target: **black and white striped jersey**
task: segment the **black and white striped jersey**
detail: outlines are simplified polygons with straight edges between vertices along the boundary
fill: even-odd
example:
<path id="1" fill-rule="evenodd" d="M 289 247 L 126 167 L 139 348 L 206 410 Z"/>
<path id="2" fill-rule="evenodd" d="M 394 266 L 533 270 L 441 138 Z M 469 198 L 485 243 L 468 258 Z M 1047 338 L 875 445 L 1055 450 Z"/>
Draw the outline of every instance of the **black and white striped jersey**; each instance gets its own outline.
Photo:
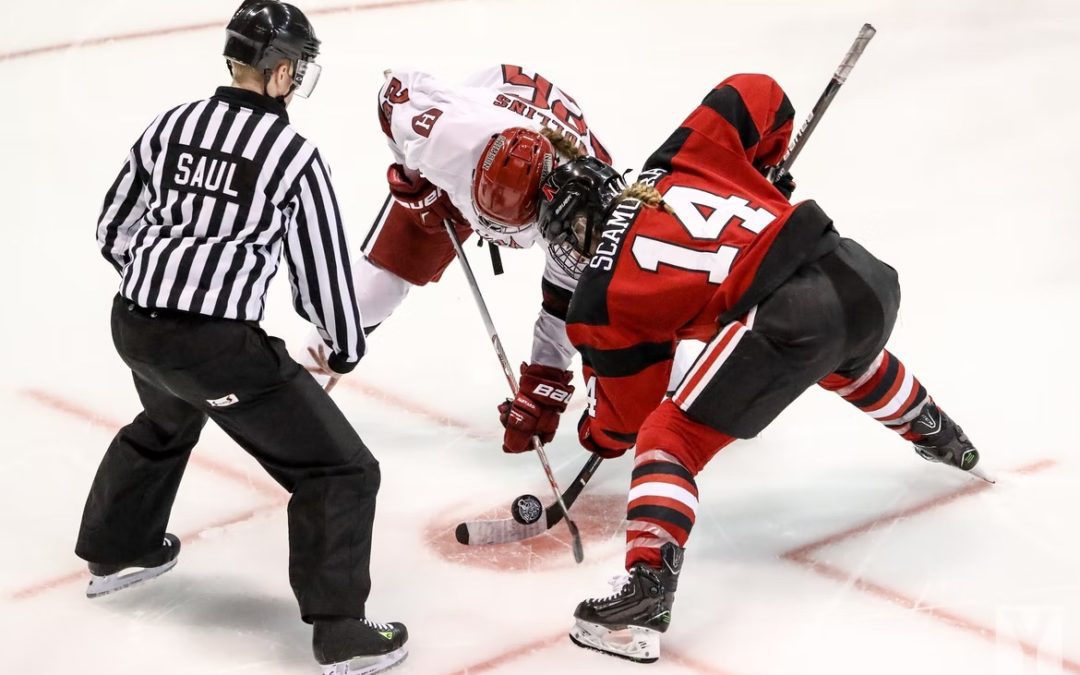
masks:
<path id="1" fill-rule="evenodd" d="M 258 321 L 263 318 L 265 294 L 283 249 L 288 260 L 296 312 L 317 326 L 334 352 L 330 365 L 344 373 L 363 356 L 364 334 L 354 293 L 348 246 L 330 176 L 317 148 L 292 129 L 284 105 L 269 97 L 237 88 L 220 87 L 212 98 L 182 105 L 159 115 L 134 145 L 105 199 L 96 234 L 102 253 L 122 274 L 120 294 L 141 306 L 190 312 L 221 318 Z"/>

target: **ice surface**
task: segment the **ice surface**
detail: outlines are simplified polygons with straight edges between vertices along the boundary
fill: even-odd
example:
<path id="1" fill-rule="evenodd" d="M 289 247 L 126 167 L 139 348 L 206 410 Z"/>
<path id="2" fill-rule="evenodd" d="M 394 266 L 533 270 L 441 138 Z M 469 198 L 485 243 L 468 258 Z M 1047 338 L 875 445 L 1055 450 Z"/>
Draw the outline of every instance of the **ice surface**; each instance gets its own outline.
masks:
<path id="1" fill-rule="evenodd" d="M 841 229 L 900 270 L 905 300 L 892 347 L 974 439 L 1001 478 L 996 488 L 974 489 L 964 475 L 920 461 L 901 441 L 826 392 L 810 391 L 758 439 L 726 449 L 700 477 L 701 509 L 663 658 L 654 666 L 633 666 L 573 647 L 565 637 L 576 601 L 599 592 L 621 565 L 620 509 L 630 463 L 608 461 L 579 503 L 587 562 L 575 567 L 561 534 L 506 548 L 464 549 L 453 542 L 452 524 L 485 513 L 505 517 L 511 498 L 528 491 L 546 498 L 536 459 L 501 454 L 495 410 L 506 388 L 459 269 L 417 293 L 371 339 L 371 354 L 334 394 L 382 463 L 384 479 L 376 528 L 370 615 L 409 623 L 412 655 L 399 673 L 721 673 L 733 675 L 808 673 L 1080 673 L 1080 546 L 1074 515 L 1078 512 L 1076 334 L 1080 259 L 1077 108 L 1080 103 L 1080 9 L 1074 1 L 955 0 L 778 2 L 528 2 L 469 0 L 404 4 L 373 10 L 320 0 L 306 3 L 324 45 L 324 76 L 314 97 L 291 106 L 292 119 L 329 157 L 355 247 L 382 202 L 388 153 L 374 116 L 374 95 L 386 66 L 416 66 L 453 79 L 497 61 L 534 67 L 575 95 L 620 165 L 635 168 L 718 80 L 737 71 L 768 72 L 784 84 L 802 119 L 863 21 L 875 23 L 878 33 L 794 169 L 800 197 L 815 197 Z M 93 231 L 101 200 L 133 139 L 165 107 L 208 94 L 225 80 L 220 29 L 206 28 L 107 42 L 94 38 L 224 22 L 234 3 L 41 0 L 0 5 L 0 61 L 7 93 L 0 132 L 4 206 L 2 442 L 0 457 L 0 671 L 7 673 L 317 673 L 288 584 L 284 496 L 223 433 L 209 426 L 180 492 L 170 529 L 186 537 L 178 568 L 145 587 L 90 602 L 72 546 L 89 481 L 114 429 L 139 411 L 128 374 L 111 347 L 107 316 L 117 279 L 95 250 Z M 474 264 L 511 358 L 525 358 L 537 305 L 541 254 L 535 250 L 505 254 L 507 274 L 495 280 L 480 255 Z M 306 334 L 279 274 L 265 326 L 295 344 Z M 549 449 L 565 483 L 584 461 L 569 423 Z M 85 45 L 5 59 L 24 49 L 90 41 Z"/>

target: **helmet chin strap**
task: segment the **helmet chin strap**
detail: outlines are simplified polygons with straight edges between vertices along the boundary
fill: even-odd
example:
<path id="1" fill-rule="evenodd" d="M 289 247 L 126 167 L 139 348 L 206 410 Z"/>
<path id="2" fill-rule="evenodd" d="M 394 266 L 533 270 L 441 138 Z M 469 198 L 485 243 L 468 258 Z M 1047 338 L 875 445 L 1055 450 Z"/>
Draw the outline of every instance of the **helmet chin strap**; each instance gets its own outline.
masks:
<path id="1" fill-rule="evenodd" d="M 592 250 L 592 245 L 594 225 L 588 215 L 586 215 L 586 230 L 584 240 L 582 243 L 583 250 L 580 252 L 582 257 L 589 260 L 593 255 Z"/>

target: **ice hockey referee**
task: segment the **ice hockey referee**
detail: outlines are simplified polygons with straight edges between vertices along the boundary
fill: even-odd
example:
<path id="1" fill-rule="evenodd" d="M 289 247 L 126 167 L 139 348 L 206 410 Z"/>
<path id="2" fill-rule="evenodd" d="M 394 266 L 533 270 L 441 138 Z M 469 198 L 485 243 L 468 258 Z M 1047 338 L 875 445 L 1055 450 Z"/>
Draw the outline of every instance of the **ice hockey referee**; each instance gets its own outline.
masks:
<path id="1" fill-rule="evenodd" d="M 307 18 L 294 6 L 272 0 L 248 0 L 228 23 L 224 54 L 233 81 L 210 98 L 178 106 L 158 116 L 137 140 L 105 199 L 96 235 L 102 252 L 122 277 L 110 321 L 115 347 L 131 371 L 144 411 L 116 434 L 96 473 L 84 511 L 75 552 L 90 564 L 91 579 L 86 595 L 93 597 L 160 575 L 176 564 L 181 541 L 165 530 L 185 467 L 207 419 L 212 419 L 292 494 L 288 506 L 290 580 L 304 620 L 313 624 L 314 653 L 326 673 L 376 672 L 405 658 L 407 633 L 401 623 L 380 624 L 366 619 L 372 525 L 381 474 L 376 460 L 326 392 L 287 353 L 283 342 L 260 329 L 266 291 L 284 250 L 296 311 L 319 328 L 327 347 L 319 360 L 324 370 L 347 374 L 364 354 L 364 336 L 352 286 L 349 251 L 329 172 L 318 150 L 290 126 L 286 108 L 294 96 L 308 97 L 319 77 L 319 43 Z"/>

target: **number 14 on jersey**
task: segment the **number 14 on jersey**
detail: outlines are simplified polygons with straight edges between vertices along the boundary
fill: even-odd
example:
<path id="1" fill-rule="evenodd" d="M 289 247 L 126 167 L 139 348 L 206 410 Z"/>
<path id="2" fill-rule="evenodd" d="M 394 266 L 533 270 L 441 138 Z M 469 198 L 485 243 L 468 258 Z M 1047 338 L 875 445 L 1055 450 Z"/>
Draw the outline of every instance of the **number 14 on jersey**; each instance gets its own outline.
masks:
<path id="1" fill-rule="evenodd" d="M 696 188 L 675 185 L 669 188 L 663 196 L 664 202 L 671 207 L 677 218 L 693 239 L 717 241 L 726 228 L 741 220 L 741 227 L 757 234 L 776 219 L 776 215 L 763 208 L 750 208 L 748 200 L 733 196 L 724 197 Z M 661 264 L 681 269 L 707 273 L 709 283 L 721 284 L 727 276 L 739 249 L 729 245 L 721 245 L 716 251 L 702 251 L 639 235 L 632 245 L 632 253 L 640 268 L 657 273 Z"/>

